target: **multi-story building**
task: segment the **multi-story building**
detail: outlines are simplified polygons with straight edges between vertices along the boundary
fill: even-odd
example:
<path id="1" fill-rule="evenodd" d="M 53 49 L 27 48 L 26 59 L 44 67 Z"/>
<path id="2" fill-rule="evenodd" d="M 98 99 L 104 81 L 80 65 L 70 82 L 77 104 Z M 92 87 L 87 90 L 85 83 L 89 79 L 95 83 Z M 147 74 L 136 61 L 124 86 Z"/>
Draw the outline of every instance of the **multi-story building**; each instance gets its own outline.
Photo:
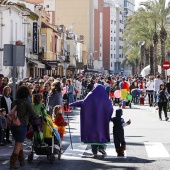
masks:
<path id="1" fill-rule="evenodd" d="M 122 36 L 124 31 L 125 23 L 126 18 L 131 15 L 134 10 L 134 0 L 129 0 L 131 1 L 125 0 L 105 0 L 105 3 L 103 11 L 103 20 L 104 24 L 103 31 L 103 49 L 104 57 L 103 64 L 105 69 L 110 71 L 110 73 L 117 74 L 122 74 L 126 75 L 131 74 L 129 66 L 122 66 L 121 63 L 124 59 L 123 48 L 124 45 Z"/>
<path id="2" fill-rule="evenodd" d="M 103 15 L 104 22 L 103 35 L 104 39 L 103 44 L 103 48 L 104 58 L 103 62 L 104 68 L 112 73 L 116 74 L 120 74 L 121 72 L 121 63 L 123 59 L 123 43 L 122 36 L 124 28 L 123 15 L 123 10 L 119 5 L 112 3 L 110 4 L 105 4 Z"/>
<path id="3" fill-rule="evenodd" d="M 56 17 L 55 17 L 57 26 L 58 25 L 64 25 L 70 30 L 76 33 L 78 36 L 83 35 L 84 37 L 83 56 L 84 60 L 87 55 L 87 61 L 83 60 L 84 63 L 88 65 L 89 65 L 89 60 L 93 62 L 91 63 L 90 63 L 92 67 L 91 68 L 95 67 L 96 70 L 101 69 L 103 64 L 102 63 L 103 56 L 102 47 L 102 24 L 103 19 L 102 16 L 102 12 L 103 0 L 93 0 L 95 1 L 89 0 L 74 0 L 70 1 L 66 0 L 56 0 Z"/>

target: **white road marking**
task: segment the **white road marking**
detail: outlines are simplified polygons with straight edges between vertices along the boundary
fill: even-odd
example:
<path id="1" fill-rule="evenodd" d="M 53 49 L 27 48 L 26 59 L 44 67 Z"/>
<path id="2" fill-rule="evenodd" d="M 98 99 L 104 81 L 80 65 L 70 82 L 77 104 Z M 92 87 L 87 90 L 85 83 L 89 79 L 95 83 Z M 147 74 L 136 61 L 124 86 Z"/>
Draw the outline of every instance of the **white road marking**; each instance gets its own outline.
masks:
<path id="1" fill-rule="evenodd" d="M 146 142 L 144 144 L 149 158 L 164 158 L 168 157 L 169 159 L 170 155 L 169 154 L 162 143 Z"/>
<path id="2" fill-rule="evenodd" d="M 87 147 L 87 145 L 84 145 L 80 143 L 73 143 L 72 146 L 73 144 L 73 149 L 72 151 L 71 144 L 69 146 L 62 155 L 62 159 L 77 159 L 82 157 Z"/>
<path id="3" fill-rule="evenodd" d="M 9 163 L 9 160 L 7 160 L 1 163 L 4 165 L 6 164 Z"/>
<path id="4" fill-rule="evenodd" d="M 124 151 L 125 155 L 124 157 L 120 156 L 122 157 L 118 157 L 116 152 L 114 144 L 109 144 L 108 146 L 107 144 L 106 151 L 107 155 L 105 156 L 106 160 L 108 158 L 126 158 L 127 157 L 126 154 L 126 150 L 125 153 Z"/>

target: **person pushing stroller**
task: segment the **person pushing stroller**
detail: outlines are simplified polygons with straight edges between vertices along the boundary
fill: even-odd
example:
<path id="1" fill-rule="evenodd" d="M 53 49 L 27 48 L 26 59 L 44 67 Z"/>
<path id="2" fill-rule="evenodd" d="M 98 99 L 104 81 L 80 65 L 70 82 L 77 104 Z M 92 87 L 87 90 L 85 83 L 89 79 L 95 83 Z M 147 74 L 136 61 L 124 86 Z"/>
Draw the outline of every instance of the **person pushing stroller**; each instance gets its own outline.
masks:
<path id="1" fill-rule="evenodd" d="M 124 156 L 124 152 L 126 149 L 126 144 L 124 136 L 124 131 L 123 127 L 124 127 L 131 124 L 131 120 L 130 120 L 125 123 L 124 119 L 120 117 L 123 115 L 123 110 L 121 109 L 117 109 L 116 112 L 116 116 L 112 118 L 111 119 L 111 120 L 113 123 L 114 124 L 113 129 L 113 135 L 115 147 L 117 154 L 117 156 Z"/>

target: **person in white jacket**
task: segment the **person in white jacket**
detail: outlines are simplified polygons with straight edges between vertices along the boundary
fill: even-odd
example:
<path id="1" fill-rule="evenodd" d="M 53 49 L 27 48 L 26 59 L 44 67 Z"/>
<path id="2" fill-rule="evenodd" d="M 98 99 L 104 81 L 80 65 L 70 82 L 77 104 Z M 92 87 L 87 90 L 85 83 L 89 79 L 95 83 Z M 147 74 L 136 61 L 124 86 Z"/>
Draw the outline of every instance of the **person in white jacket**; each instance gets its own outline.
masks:
<path id="1" fill-rule="evenodd" d="M 153 77 L 149 77 L 149 80 L 146 84 L 146 93 L 148 94 L 149 102 L 150 107 L 153 106 L 153 102 L 154 92 L 154 82 Z"/>
<path id="2" fill-rule="evenodd" d="M 77 81 L 76 79 L 75 85 L 75 89 L 78 90 L 77 97 L 77 99 L 81 99 L 81 95 L 82 87 L 81 77 L 79 77 Z"/>

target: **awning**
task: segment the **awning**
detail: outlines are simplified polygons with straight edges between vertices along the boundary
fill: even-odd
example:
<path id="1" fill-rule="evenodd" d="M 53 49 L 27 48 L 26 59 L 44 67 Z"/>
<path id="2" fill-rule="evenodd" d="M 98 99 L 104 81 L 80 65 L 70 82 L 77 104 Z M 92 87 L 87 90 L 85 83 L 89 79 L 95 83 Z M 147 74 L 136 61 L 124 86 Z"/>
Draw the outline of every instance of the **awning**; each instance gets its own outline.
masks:
<path id="1" fill-rule="evenodd" d="M 76 69 L 83 69 L 84 67 L 84 66 L 83 62 L 76 62 Z"/>
<path id="2" fill-rule="evenodd" d="M 33 64 L 37 65 L 38 68 L 40 68 L 44 69 L 45 67 L 45 65 L 44 64 L 39 62 L 40 61 L 30 60 L 29 59 L 28 64 Z"/>
<path id="3" fill-rule="evenodd" d="M 43 62 L 45 65 L 46 70 L 58 70 L 58 62 L 55 60 L 51 60 L 53 61 L 43 61 Z"/>

